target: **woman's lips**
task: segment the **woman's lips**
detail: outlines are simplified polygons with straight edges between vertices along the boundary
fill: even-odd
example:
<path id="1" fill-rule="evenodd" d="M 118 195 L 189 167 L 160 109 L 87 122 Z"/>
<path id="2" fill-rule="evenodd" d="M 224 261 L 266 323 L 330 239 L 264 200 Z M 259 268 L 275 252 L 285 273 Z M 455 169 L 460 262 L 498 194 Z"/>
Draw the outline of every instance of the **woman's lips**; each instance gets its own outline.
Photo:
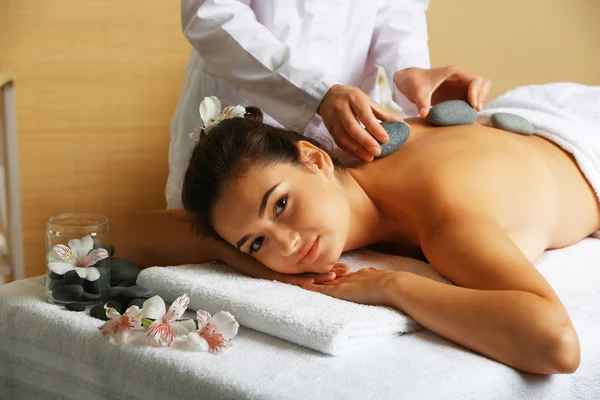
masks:
<path id="1" fill-rule="evenodd" d="M 319 237 L 317 237 L 310 246 L 308 250 L 305 254 L 299 261 L 299 263 L 306 264 L 311 264 L 314 262 L 318 255 L 319 243 Z"/>

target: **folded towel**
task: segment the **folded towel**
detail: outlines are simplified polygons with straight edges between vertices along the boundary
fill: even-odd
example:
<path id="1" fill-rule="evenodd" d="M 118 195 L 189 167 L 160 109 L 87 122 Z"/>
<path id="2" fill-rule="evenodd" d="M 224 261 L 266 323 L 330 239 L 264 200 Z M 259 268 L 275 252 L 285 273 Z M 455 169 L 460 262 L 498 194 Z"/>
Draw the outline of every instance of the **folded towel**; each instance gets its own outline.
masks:
<path id="1" fill-rule="evenodd" d="M 147 268 L 138 275 L 137 284 L 148 287 L 166 301 L 170 302 L 185 292 L 190 296 L 190 309 L 203 309 L 213 313 L 223 310 L 231 312 L 241 325 L 332 355 L 340 355 L 354 348 L 419 329 L 420 325 L 404 314 L 391 308 L 358 304 L 337 299 L 281 282 L 251 278 L 236 272 L 222 263 Z M 377 253 L 366 249 L 345 253 L 340 261 L 348 263 L 353 271 L 367 267 L 410 271 L 440 281 L 447 281 L 428 264 L 408 258 Z"/>
<path id="2" fill-rule="evenodd" d="M 541 85 L 533 85 L 520 87 L 510 91 L 491 102 L 479 114 L 478 121 L 489 126 L 491 115 L 498 112 L 505 112 L 519 115 L 530 121 L 537 130 L 536 134 L 551 141 L 573 155 L 581 170 L 586 177 L 600 199 L 600 86 L 586 86 L 581 84 L 561 82 Z"/>

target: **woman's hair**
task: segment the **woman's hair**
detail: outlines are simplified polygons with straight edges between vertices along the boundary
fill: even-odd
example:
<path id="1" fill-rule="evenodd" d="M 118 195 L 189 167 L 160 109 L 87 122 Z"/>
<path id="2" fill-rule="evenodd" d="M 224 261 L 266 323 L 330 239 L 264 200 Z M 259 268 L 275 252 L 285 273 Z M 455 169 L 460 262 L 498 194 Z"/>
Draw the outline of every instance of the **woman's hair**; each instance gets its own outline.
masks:
<path id="1" fill-rule="evenodd" d="M 209 134 L 201 133 L 199 141 L 193 150 L 183 183 L 182 192 L 182 201 L 184 208 L 192 215 L 192 228 L 199 234 L 209 235 L 217 239 L 221 239 L 214 229 L 211 216 L 218 197 L 226 184 L 241 176 L 252 166 L 264 167 L 272 164 L 281 163 L 296 165 L 302 165 L 296 145 L 297 141 L 306 141 L 326 151 L 332 159 L 338 170 L 343 169 L 335 158 L 317 141 L 292 131 L 272 126 L 262 122 L 262 112 L 257 107 L 247 107 L 245 117 L 226 119 L 211 128 Z"/>

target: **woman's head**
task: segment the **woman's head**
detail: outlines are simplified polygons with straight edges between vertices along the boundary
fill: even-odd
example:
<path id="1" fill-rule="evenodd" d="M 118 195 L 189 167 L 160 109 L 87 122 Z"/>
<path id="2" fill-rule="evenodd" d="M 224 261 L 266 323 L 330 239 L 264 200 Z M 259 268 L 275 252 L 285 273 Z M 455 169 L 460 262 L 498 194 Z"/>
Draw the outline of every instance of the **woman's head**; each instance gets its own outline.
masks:
<path id="1" fill-rule="evenodd" d="M 343 189 L 344 172 L 317 142 L 296 133 L 261 123 L 260 109 L 250 108 L 246 118 L 235 118 L 224 120 L 210 130 L 209 135 L 203 135 L 193 151 L 184 180 L 182 198 L 184 206 L 193 218 L 193 224 L 198 232 L 219 238 L 253 256 L 271 269 L 285 273 L 322 272 L 330 270 L 341 254 L 348 234 L 349 220 L 349 208 Z"/>

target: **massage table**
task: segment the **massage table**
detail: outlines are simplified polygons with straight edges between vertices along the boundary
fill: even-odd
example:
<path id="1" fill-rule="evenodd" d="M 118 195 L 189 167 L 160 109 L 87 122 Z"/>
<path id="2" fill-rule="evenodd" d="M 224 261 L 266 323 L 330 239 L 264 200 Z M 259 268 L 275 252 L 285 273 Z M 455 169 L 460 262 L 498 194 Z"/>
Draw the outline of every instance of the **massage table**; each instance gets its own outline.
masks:
<path id="1" fill-rule="evenodd" d="M 600 249 L 600 239 L 588 238 L 577 244 L 566 248 L 546 252 L 536 264 L 564 302 L 579 335 L 582 355 L 580 368 L 573 374 L 545 376 L 521 372 L 477 354 L 424 329 L 358 348 L 348 354 L 334 357 L 241 326 L 232 347 L 222 355 L 194 351 L 180 346 L 165 348 L 131 345 L 114 346 L 97 329 L 103 322 L 84 313 L 70 312 L 44 301 L 44 277 L 35 277 L 0 286 L 0 399 L 336 399 L 595 399 L 600 398 Z"/>

